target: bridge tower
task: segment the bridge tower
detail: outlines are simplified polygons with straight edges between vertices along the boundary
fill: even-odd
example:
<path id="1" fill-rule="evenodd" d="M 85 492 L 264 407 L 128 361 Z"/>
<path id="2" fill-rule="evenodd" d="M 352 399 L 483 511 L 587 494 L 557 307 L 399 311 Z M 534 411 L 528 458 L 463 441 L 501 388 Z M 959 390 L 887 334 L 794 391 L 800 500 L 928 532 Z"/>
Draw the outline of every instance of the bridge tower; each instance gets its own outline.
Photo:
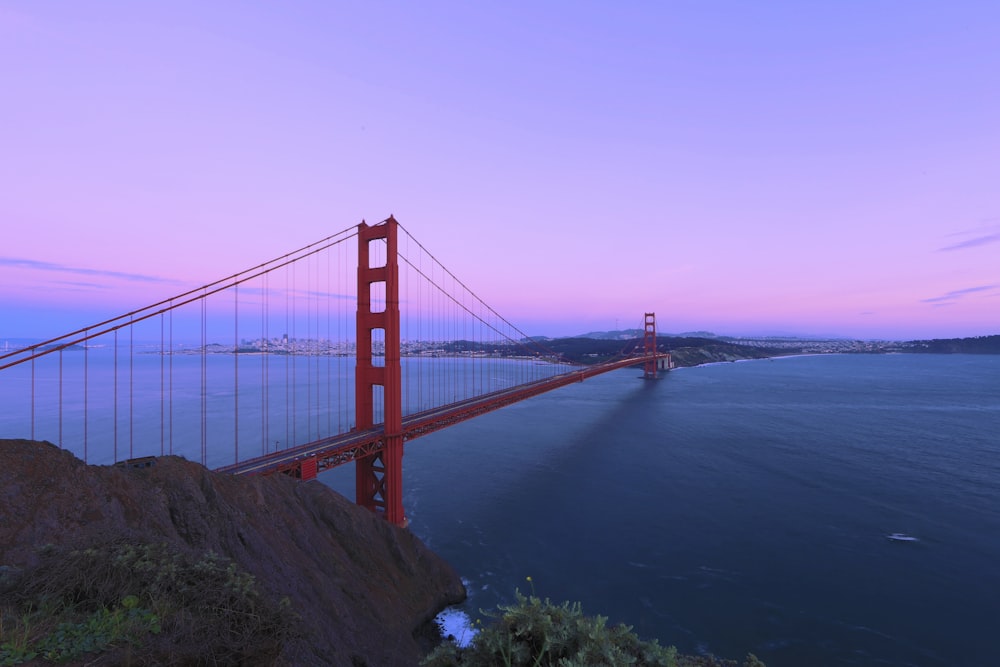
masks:
<path id="1" fill-rule="evenodd" d="M 383 421 L 383 445 L 379 452 L 356 461 L 356 503 L 381 514 L 395 525 L 406 526 L 402 500 L 402 458 L 403 454 L 400 345 L 399 276 L 397 249 L 397 221 L 391 216 L 386 220 L 370 227 L 363 220 L 358 227 L 357 334 L 355 400 L 355 423 L 358 431 L 375 427 L 375 407 L 381 393 Z M 384 332 L 384 365 L 374 365 L 372 347 L 373 331 L 378 329 Z M 384 239 L 386 246 L 386 263 L 382 266 L 371 266 L 370 243 Z M 381 311 L 372 311 L 372 286 L 384 282 L 385 309 Z"/>
<path id="2" fill-rule="evenodd" d="M 657 349 L 655 318 L 655 313 L 645 313 L 644 324 L 644 353 L 646 357 L 644 365 L 644 379 L 657 379 L 657 374 L 658 362 L 656 357 Z"/>

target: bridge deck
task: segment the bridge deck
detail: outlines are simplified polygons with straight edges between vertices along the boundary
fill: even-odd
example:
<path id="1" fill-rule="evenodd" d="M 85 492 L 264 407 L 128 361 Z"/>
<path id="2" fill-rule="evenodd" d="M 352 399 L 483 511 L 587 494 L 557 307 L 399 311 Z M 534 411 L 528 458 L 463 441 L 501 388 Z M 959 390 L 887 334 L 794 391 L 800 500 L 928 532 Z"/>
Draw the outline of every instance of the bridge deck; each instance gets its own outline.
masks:
<path id="1" fill-rule="evenodd" d="M 567 373 L 409 415 L 403 418 L 403 441 L 428 434 L 454 424 L 560 387 L 615 370 L 644 363 L 646 357 L 638 356 L 582 368 Z M 316 473 L 371 455 L 382 449 L 384 434 L 380 425 L 370 429 L 345 433 L 219 468 L 220 472 L 247 475 L 299 471 L 305 461 L 316 460 Z"/>

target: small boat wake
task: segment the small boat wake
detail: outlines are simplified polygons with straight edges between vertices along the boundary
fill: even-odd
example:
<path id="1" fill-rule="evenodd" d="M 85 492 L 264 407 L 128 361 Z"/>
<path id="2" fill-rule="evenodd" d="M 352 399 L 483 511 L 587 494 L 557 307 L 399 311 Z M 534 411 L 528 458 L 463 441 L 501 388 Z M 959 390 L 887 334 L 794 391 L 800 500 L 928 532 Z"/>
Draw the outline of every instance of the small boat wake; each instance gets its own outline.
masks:
<path id="1" fill-rule="evenodd" d="M 900 542 L 917 542 L 920 540 L 916 537 L 912 536 L 902 533 L 895 532 L 888 535 L 886 537 L 888 540 Z"/>

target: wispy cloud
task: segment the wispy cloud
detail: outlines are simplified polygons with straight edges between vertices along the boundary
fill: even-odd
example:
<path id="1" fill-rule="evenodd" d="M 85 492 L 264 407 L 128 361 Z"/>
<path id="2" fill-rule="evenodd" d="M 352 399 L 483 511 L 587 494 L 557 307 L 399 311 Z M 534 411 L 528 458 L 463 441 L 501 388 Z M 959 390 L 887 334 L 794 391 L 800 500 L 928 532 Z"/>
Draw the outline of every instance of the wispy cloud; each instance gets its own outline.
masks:
<path id="1" fill-rule="evenodd" d="M 996 242 L 1000 242 L 1000 232 L 974 238 L 958 243 L 940 248 L 937 250 L 943 252 L 976 247 Z"/>
<path id="2" fill-rule="evenodd" d="M 968 295 L 977 293 L 986 292 L 997 289 L 999 285 L 986 285 L 966 288 L 951 291 L 942 295 L 921 300 L 922 303 L 928 303 L 937 306 L 951 305 Z"/>
<path id="3" fill-rule="evenodd" d="M 180 281 L 153 276 L 105 270 L 75 267 L 41 261 L 19 258 L 0 257 L 0 266 L 7 266 L 42 271 L 68 273 L 85 276 L 112 278 L 135 282 L 156 283 L 170 283 L 175 284 Z"/>
<path id="4" fill-rule="evenodd" d="M 993 243 L 1000 242 L 1000 224 L 992 224 L 978 228 L 954 233 L 947 236 L 951 237 L 960 236 L 973 237 L 939 248 L 937 252 L 946 252 L 977 247 Z M 989 218 L 983 221 L 988 222 L 1000 219 L 1000 218 Z"/>
<path id="5" fill-rule="evenodd" d="M 111 289 L 111 286 L 105 284 L 101 284 L 93 282 L 75 281 L 57 281 L 51 284 L 63 285 L 73 289 L 93 290 L 94 289 Z"/>
<path id="6" fill-rule="evenodd" d="M 357 297 L 355 294 L 345 294 L 334 292 L 299 289 L 292 290 L 273 287 L 264 288 L 242 285 L 238 288 L 241 296 L 277 298 L 285 296 L 289 296 L 297 298 L 315 298 L 356 301 Z"/>

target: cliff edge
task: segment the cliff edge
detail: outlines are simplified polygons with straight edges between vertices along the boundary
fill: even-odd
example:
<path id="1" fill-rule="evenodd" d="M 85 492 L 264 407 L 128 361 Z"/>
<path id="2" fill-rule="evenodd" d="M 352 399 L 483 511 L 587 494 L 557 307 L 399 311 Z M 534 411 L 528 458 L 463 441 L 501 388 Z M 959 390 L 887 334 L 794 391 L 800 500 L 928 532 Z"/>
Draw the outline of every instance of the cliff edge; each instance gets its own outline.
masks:
<path id="1" fill-rule="evenodd" d="M 423 654 L 417 634 L 442 608 L 465 599 L 465 589 L 455 572 L 410 532 L 393 526 L 317 482 L 300 482 L 282 475 L 266 477 L 237 477 L 214 473 L 195 463 L 171 456 L 156 458 L 151 466 L 138 468 L 87 465 L 51 444 L 22 440 L 0 440 L 0 566 L 15 572 L 37 565 L 43 544 L 59 548 L 87 549 L 117 542 L 162 544 L 196 559 L 211 551 L 230 560 L 255 578 L 265 595 L 288 598 L 296 621 L 273 664 L 374 666 L 415 665 Z"/>

